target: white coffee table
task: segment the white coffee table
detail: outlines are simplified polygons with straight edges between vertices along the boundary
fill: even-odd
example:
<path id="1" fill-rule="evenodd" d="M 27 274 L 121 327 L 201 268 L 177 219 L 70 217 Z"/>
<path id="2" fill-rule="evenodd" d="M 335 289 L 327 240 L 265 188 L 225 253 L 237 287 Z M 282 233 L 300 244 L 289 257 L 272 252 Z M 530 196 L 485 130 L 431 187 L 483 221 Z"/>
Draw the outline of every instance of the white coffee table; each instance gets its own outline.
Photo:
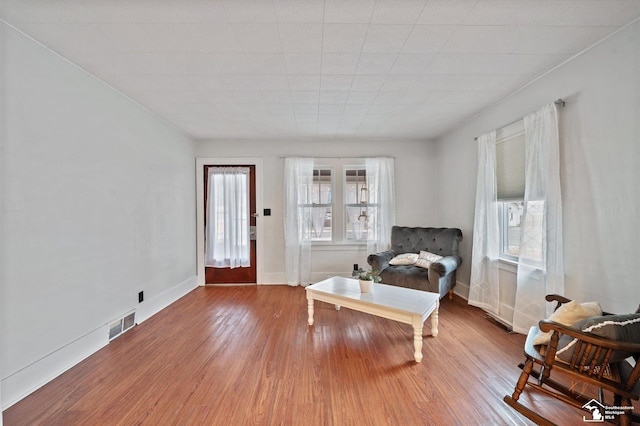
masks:
<path id="1" fill-rule="evenodd" d="M 431 315 L 431 334 L 435 337 L 438 333 L 438 318 L 439 298 L 438 294 L 377 283 L 373 285 L 372 291 L 368 293 L 361 293 L 358 280 L 341 277 L 333 277 L 306 287 L 306 291 L 308 303 L 308 325 L 314 325 L 314 299 L 336 305 L 337 310 L 342 306 L 358 311 L 412 325 L 414 330 L 414 357 L 416 362 L 421 362 L 423 340 L 422 335 L 423 323 Z"/>

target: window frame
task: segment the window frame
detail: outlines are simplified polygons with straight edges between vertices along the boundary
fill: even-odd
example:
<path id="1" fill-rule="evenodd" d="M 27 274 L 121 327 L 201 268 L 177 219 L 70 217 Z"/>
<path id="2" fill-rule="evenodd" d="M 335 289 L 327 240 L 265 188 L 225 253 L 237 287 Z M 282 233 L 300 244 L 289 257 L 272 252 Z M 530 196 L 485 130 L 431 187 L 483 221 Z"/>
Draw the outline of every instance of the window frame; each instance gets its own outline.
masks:
<path id="1" fill-rule="evenodd" d="M 331 210 L 331 216 L 330 239 L 315 239 L 311 237 L 312 229 L 309 230 L 309 240 L 312 245 L 317 244 L 333 244 L 335 237 L 335 198 L 336 200 L 335 193 L 335 166 L 324 164 L 320 164 L 316 165 L 314 162 L 312 181 L 312 187 L 314 184 L 315 172 L 318 171 L 318 175 L 320 178 L 322 170 L 330 170 L 330 195 L 331 203 L 315 203 L 312 201 L 311 203 L 301 204 L 300 206 L 305 208 L 322 207 L 329 207 Z M 319 194 L 319 202 L 322 199 L 321 194 Z"/>
<path id="2" fill-rule="evenodd" d="M 513 202 L 522 202 L 525 200 L 517 199 L 505 199 L 503 200 L 498 200 L 498 215 L 499 237 L 499 259 L 504 261 L 516 263 L 519 261 L 519 257 L 508 253 L 508 238 L 507 238 L 509 230 L 508 221 L 508 203 Z M 520 227 L 522 227 L 522 223 L 521 221 Z"/>
<path id="3" fill-rule="evenodd" d="M 499 244 L 498 259 L 508 263 L 519 263 L 519 256 L 508 253 L 508 236 L 509 230 L 508 221 L 508 203 L 515 202 L 524 202 L 524 190 L 519 196 L 513 197 L 513 192 L 507 191 L 508 195 L 503 198 L 496 199 L 498 210 Z M 498 129 L 496 133 L 496 161 L 499 163 L 498 146 L 503 144 L 516 143 L 519 139 L 524 138 L 524 120 L 519 120 L 511 124 Z M 498 172 L 499 164 L 496 167 L 496 190 L 500 190 L 500 177 L 505 178 L 507 175 Z M 522 169 L 522 178 L 524 178 L 525 169 Z M 522 167 L 524 167 L 524 159 L 522 159 Z M 519 226 L 522 230 L 522 221 Z M 522 181 L 523 186 L 525 181 Z"/>
<path id="4" fill-rule="evenodd" d="M 369 188 L 369 182 L 367 181 L 365 160 L 363 158 L 361 164 L 346 164 L 342 166 L 342 178 L 343 184 L 342 189 L 343 195 L 342 216 L 343 218 L 342 235 L 341 235 L 343 243 L 347 244 L 362 245 L 367 245 L 367 238 L 363 239 L 348 238 L 348 231 L 347 227 L 349 222 L 348 219 L 349 215 L 346 209 L 356 207 L 360 209 L 364 208 L 367 209 L 367 215 L 370 207 L 379 207 L 379 203 L 369 203 L 371 202 L 363 203 L 347 203 L 347 184 L 348 186 L 347 177 L 348 179 L 347 172 L 354 170 L 356 171 L 356 177 L 359 170 L 365 171 L 364 178 L 365 187 Z M 370 194 L 369 189 L 367 189 L 367 194 Z M 356 193 L 356 199 L 358 199 L 358 193 Z M 356 184 L 356 190 L 358 190 Z M 373 231 L 375 232 L 375 226 Z"/>

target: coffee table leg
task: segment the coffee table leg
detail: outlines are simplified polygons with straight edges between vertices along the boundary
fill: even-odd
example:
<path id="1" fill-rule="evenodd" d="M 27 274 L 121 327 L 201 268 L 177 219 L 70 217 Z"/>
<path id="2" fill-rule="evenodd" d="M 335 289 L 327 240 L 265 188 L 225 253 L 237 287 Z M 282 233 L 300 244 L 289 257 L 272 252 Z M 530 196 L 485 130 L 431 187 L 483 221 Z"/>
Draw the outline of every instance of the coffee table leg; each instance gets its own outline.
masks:
<path id="1" fill-rule="evenodd" d="M 308 298 L 308 323 L 310 326 L 313 325 L 314 321 L 314 302 L 313 298 L 309 297 Z"/>
<path id="2" fill-rule="evenodd" d="M 437 337 L 438 333 L 438 316 L 439 302 L 437 302 L 434 310 L 431 315 L 431 333 L 433 337 Z"/>
<path id="3" fill-rule="evenodd" d="M 422 350 L 423 341 L 422 334 L 422 321 L 420 316 L 413 316 L 414 342 L 414 355 L 415 361 L 419 363 L 423 359 Z"/>

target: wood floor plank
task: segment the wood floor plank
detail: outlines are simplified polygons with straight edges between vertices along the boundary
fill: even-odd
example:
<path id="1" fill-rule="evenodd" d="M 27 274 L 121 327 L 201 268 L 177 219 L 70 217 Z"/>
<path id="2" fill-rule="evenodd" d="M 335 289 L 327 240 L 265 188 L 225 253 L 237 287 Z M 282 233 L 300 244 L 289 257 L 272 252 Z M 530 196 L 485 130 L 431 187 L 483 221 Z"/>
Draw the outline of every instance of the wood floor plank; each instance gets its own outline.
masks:
<path id="1" fill-rule="evenodd" d="M 531 424 L 503 402 L 501 397 L 511 393 L 520 372 L 524 336 L 511 334 L 484 318 L 484 313 L 458 298 L 441 300 L 439 335 L 434 339 L 425 328 L 422 363 L 413 362 L 413 327 L 316 301 L 314 326 L 307 326 L 307 307 L 304 289 L 285 286 L 248 286 L 244 287 L 200 287 L 145 322 L 116 339 L 107 346 L 4 412 L 4 425 L 226 425 L 444 425 Z M 525 393 L 521 400 L 561 424 L 581 423 L 583 413 L 540 394 Z"/>

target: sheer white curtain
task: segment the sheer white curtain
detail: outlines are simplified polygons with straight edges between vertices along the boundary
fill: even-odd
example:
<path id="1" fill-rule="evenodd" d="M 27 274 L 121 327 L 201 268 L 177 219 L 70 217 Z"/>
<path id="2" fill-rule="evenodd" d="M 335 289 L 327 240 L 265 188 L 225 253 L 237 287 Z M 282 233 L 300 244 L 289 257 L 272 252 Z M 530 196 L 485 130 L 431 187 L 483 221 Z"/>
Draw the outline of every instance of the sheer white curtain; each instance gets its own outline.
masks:
<path id="1" fill-rule="evenodd" d="M 556 105 L 550 104 L 524 118 L 525 134 L 525 194 L 517 278 L 517 286 L 514 310 L 513 328 L 515 332 L 525 333 L 534 325 L 551 313 L 552 307 L 545 302 L 544 296 L 549 293 L 564 294 L 563 240 L 562 235 L 562 209 L 559 164 L 559 138 Z"/>
<path id="2" fill-rule="evenodd" d="M 367 203 L 376 205 L 373 209 L 369 207 L 369 218 L 370 224 L 374 227 L 373 232 L 368 233 L 367 242 L 367 249 L 368 253 L 376 253 L 386 250 L 390 247 L 391 239 L 391 229 L 395 222 L 395 197 L 394 158 L 369 158 L 365 159 L 366 179 L 369 199 Z"/>
<path id="3" fill-rule="evenodd" d="M 293 286 L 310 284 L 310 263 L 311 259 L 310 248 L 310 241 L 308 233 L 310 226 L 309 222 L 313 216 L 311 204 L 311 189 L 313 182 L 313 158 L 299 158 L 291 157 L 285 158 L 284 179 L 284 213 L 285 253 L 285 270 L 287 284 Z"/>
<path id="4" fill-rule="evenodd" d="M 209 167 L 208 175 L 207 213 L 205 247 L 205 265 L 212 267 L 228 267 L 233 268 L 250 266 L 249 209 L 249 167 Z"/>
<path id="5" fill-rule="evenodd" d="M 475 213 L 471 268 L 470 289 L 468 303 L 494 313 L 498 315 L 499 301 L 499 280 L 498 276 L 499 238 L 496 169 L 496 130 L 478 137 L 478 162 Z"/>

